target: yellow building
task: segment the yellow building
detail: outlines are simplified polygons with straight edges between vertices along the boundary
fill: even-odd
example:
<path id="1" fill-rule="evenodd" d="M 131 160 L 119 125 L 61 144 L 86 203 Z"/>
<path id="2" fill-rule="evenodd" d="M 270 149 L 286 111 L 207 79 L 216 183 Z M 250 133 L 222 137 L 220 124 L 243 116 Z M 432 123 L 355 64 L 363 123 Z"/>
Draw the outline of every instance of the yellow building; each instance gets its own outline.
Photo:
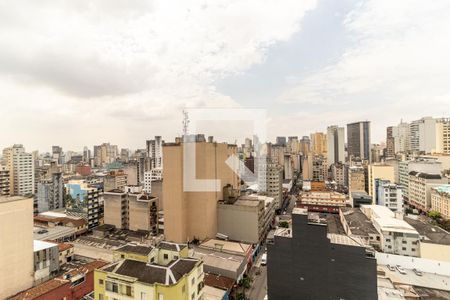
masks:
<path id="1" fill-rule="evenodd" d="M 111 300 L 115 299 L 120 300 L 138 299 L 145 300 L 198 300 L 203 298 L 204 277 L 203 266 L 203 262 L 195 259 L 181 258 L 165 266 L 154 264 L 150 264 L 141 261 L 126 259 L 113 263 L 95 271 L 94 278 L 94 291 L 96 300 Z"/>
<path id="2" fill-rule="evenodd" d="M 324 157 L 327 153 L 327 135 L 321 132 L 311 133 L 311 151 L 315 154 L 320 155 L 324 155 Z"/>
<path id="3" fill-rule="evenodd" d="M 431 188 L 431 210 L 434 211 L 439 212 L 443 218 L 448 219 L 450 219 L 450 184 L 445 184 L 435 187 Z"/>
<path id="4" fill-rule="evenodd" d="M 163 155 L 164 159 L 163 174 L 164 180 L 163 187 L 164 209 L 164 232 L 166 240 L 180 243 L 184 243 L 196 238 L 201 240 L 214 237 L 217 233 L 217 201 L 223 199 L 222 188 L 228 184 L 237 189 L 240 183 L 239 178 L 225 162 L 229 157 L 237 154 L 237 146 L 224 143 L 208 142 L 196 135 L 196 140 L 185 143 L 179 140 L 175 143 L 166 143 L 163 147 Z M 189 181 L 184 177 L 188 174 L 196 182 Z M 193 149 L 188 152 L 184 149 Z"/>
<path id="5" fill-rule="evenodd" d="M 396 182 L 395 181 L 395 173 L 394 166 L 385 164 L 371 164 L 368 168 L 368 182 L 369 188 L 368 192 L 371 197 L 375 200 L 375 192 L 376 194 L 375 187 L 375 180 L 377 179 L 388 180 L 392 183 Z"/>

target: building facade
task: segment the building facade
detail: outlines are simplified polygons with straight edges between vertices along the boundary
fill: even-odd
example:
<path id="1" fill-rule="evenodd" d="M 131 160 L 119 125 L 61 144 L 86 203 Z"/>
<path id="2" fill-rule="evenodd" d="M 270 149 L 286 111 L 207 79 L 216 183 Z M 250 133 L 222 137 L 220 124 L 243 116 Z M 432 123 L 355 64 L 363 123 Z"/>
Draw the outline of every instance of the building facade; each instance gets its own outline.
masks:
<path id="1" fill-rule="evenodd" d="M 326 137 L 327 135 L 327 160 L 328 166 L 338 162 L 345 162 L 345 143 L 344 139 L 345 135 L 345 131 L 344 127 L 338 127 L 337 125 L 333 125 L 328 127 Z"/>
<path id="2" fill-rule="evenodd" d="M 348 124 L 347 125 L 347 150 L 349 158 L 358 158 L 366 161 L 371 162 L 371 152 L 370 125 L 370 121 L 364 121 Z"/>
<path id="3" fill-rule="evenodd" d="M 431 188 L 431 210 L 434 211 L 439 212 L 442 217 L 446 219 L 450 219 L 450 184 L 444 184 L 446 185 L 442 185 L 435 187 Z"/>

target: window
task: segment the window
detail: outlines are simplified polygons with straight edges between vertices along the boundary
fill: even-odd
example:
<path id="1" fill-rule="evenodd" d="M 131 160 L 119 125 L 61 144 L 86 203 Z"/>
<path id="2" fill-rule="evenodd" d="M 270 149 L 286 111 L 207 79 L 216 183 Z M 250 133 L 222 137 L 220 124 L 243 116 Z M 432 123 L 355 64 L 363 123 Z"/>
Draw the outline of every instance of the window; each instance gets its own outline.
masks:
<path id="1" fill-rule="evenodd" d="M 407 242 L 406 241 L 402 241 L 402 244 L 406 244 Z"/>
<path id="2" fill-rule="evenodd" d="M 121 257 L 122 259 L 126 257 L 125 256 L 124 254 L 121 254 Z"/>
<path id="3" fill-rule="evenodd" d="M 147 300 L 147 294 L 145 292 L 141 292 L 141 300 Z"/>
<path id="4" fill-rule="evenodd" d="M 127 296 L 131 296 L 132 294 L 132 290 L 131 286 L 126 286 L 126 292 L 125 292 Z"/>
<path id="5" fill-rule="evenodd" d="M 103 294 L 100 293 L 99 296 L 99 300 L 103 300 L 104 298 Z"/>
<path id="6" fill-rule="evenodd" d="M 104 281 L 101 279 L 99 279 L 99 284 L 102 285 L 104 284 Z"/>
<path id="7" fill-rule="evenodd" d="M 183 285 L 182 288 L 182 293 L 185 293 L 185 285 Z"/>
<path id="8" fill-rule="evenodd" d="M 195 277 L 193 277 L 191 281 L 191 284 L 194 285 L 195 283 Z"/>
<path id="9" fill-rule="evenodd" d="M 179 257 L 178 256 L 174 256 L 174 260 L 177 260 Z"/>
<path id="10" fill-rule="evenodd" d="M 168 258 L 168 254 L 164 254 L 163 257 L 166 261 Z"/>
<path id="11" fill-rule="evenodd" d="M 406 251 L 406 247 L 402 247 L 402 250 L 405 251 Z"/>

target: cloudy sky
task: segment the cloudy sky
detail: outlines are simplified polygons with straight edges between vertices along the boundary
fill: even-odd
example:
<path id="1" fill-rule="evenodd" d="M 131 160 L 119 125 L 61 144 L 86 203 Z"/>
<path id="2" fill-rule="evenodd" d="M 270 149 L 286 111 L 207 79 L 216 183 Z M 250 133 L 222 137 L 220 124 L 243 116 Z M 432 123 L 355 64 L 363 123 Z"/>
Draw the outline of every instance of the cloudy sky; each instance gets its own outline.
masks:
<path id="1" fill-rule="evenodd" d="M 52 145 L 62 145 L 64 149 L 80 150 L 83 146 L 109 142 L 134 149 L 144 147 L 146 139 L 162 134 L 167 141 L 181 133 L 182 109 L 186 107 L 209 108 L 267 108 L 269 138 L 278 135 L 306 135 L 314 131 L 324 131 L 327 125 L 371 120 L 373 141 L 384 140 L 385 127 L 399 122 L 401 118 L 408 121 L 427 115 L 450 117 L 450 0 L 362 0 L 220 0 L 202 1 L 142 0 L 50 1 L 0 0 L 0 147 L 22 142 L 28 150 L 48 151 Z"/>

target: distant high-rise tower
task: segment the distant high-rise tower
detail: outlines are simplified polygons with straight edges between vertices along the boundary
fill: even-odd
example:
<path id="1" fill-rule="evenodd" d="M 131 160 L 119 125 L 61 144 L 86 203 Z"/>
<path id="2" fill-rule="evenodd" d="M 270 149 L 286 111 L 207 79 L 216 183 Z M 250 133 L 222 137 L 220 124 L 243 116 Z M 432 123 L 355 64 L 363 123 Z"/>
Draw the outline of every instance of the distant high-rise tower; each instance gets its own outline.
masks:
<path id="1" fill-rule="evenodd" d="M 345 162 L 345 145 L 344 141 L 345 131 L 344 127 L 339 127 L 336 125 L 327 127 L 327 144 L 328 148 L 327 153 L 327 162 L 328 166 L 338 162 Z"/>
<path id="2" fill-rule="evenodd" d="M 310 135 L 311 141 L 311 150 L 314 154 L 321 155 L 325 155 L 327 152 L 327 136 L 325 133 L 319 132 L 315 132 L 317 133 L 313 133 Z"/>
<path id="3" fill-rule="evenodd" d="M 370 127 L 370 121 L 362 121 L 349 124 L 347 124 L 347 148 L 349 159 L 354 158 L 358 158 L 362 160 L 371 161 L 371 150 Z"/>
<path id="4" fill-rule="evenodd" d="M 151 169 L 160 168 L 164 167 L 163 166 L 163 162 L 162 147 L 163 141 L 161 137 L 162 136 L 155 136 L 155 140 L 148 140 L 146 141 L 147 151 L 147 156 L 150 158 L 151 162 Z"/>
<path id="5" fill-rule="evenodd" d="M 389 126 L 391 127 L 387 127 L 386 134 L 386 157 L 394 157 L 395 155 L 395 140 L 393 134 L 393 126 Z"/>
<path id="6" fill-rule="evenodd" d="M 35 189 L 34 172 L 34 163 L 33 154 L 25 152 L 25 148 L 21 144 L 17 144 L 12 147 L 6 148 L 3 151 L 3 155 L 6 163 L 6 167 L 10 170 L 10 195 L 19 195 L 21 196 L 34 194 Z"/>
<path id="7" fill-rule="evenodd" d="M 286 146 L 286 137 L 282 137 L 278 136 L 280 137 L 276 137 L 276 143 L 277 145 Z"/>

